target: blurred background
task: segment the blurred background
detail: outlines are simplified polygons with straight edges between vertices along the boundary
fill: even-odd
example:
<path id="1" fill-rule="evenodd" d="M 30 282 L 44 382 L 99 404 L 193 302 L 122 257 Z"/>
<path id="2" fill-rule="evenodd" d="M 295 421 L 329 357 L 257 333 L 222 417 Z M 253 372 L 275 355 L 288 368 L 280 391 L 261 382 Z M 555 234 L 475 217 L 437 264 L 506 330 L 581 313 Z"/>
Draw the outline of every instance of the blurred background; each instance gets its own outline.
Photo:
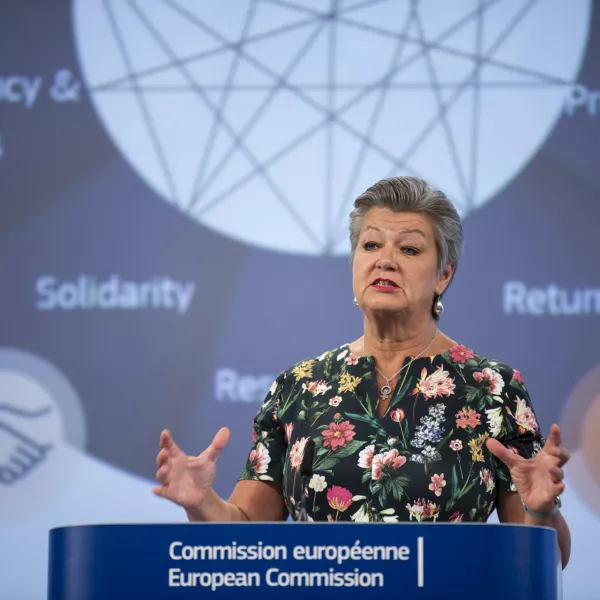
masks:
<path id="1" fill-rule="evenodd" d="M 505 361 L 522 372 L 544 433 L 557 421 L 571 453 L 562 508 L 573 535 L 573 553 L 563 577 L 565 599 L 599 598 L 600 581 L 594 541 L 600 537 L 600 236 L 600 12 L 591 0 L 74 0 L 0 0 L 0 597 L 10 600 L 44 599 L 49 528 L 80 523 L 185 521 L 184 511 L 151 495 L 160 430 L 169 428 L 186 453 L 200 453 L 223 424 L 232 428 L 232 440 L 220 459 L 217 492 L 227 496 L 242 470 L 251 441 L 251 420 L 279 371 L 355 338 L 362 331 L 361 312 L 353 308 L 347 231 L 353 198 L 383 176 L 409 174 L 423 177 L 449 194 L 464 219 L 467 248 L 447 297 L 440 329 L 485 356 Z"/>

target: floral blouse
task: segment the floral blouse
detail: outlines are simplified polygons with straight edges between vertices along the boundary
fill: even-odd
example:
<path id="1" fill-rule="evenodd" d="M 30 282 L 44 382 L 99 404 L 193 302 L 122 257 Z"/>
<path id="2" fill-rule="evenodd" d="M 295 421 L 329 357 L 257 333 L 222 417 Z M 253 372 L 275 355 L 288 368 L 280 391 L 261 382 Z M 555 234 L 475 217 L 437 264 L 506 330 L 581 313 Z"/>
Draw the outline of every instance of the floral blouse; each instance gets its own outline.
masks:
<path id="1" fill-rule="evenodd" d="M 306 507 L 310 518 L 316 521 L 486 521 L 495 506 L 498 490 L 516 491 L 507 468 L 486 449 L 485 440 L 492 436 L 523 457 L 530 458 L 541 449 L 543 442 L 529 396 L 520 373 L 501 362 L 490 361 L 461 345 L 457 345 L 442 354 L 406 361 L 385 415 L 379 416 L 376 372 L 373 356 L 355 357 L 347 344 L 313 359 L 301 362 L 281 374 L 273 384 L 254 421 L 254 442 L 241 478 L 282 483 L 285 502 L 292 518 L 297 519 L 301 493 L 307 494 Z M 305 445 L 309 438 L 315 442 L 313 473 L 306 490 L 302 490 L 300 471 Z"/>

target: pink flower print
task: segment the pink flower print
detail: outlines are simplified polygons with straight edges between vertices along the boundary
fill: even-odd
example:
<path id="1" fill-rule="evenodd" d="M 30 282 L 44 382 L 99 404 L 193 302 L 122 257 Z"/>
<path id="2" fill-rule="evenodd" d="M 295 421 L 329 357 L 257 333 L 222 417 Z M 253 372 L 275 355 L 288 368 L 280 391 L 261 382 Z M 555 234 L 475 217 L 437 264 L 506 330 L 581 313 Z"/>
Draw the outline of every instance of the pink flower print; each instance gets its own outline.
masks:
<path id="1" fill-rule="evenodd" d="M 289 455 L 291 467 L 298 472 L 300 468 L 302 461 L 306 444 L 309 438 L 303 437 L 297 440 L 292 447 Z"/>
<path id="2" fill-rule="evenodd" d="M 353 495 L 348 489 L 338 486 L 332 486 L 327 493 L 327 498 L 329 505 L 332 509 L 343 513 L 351 505 L 353 501 L 352 499 Z"/>
<path id="3" fill-rule="evenodd" d="M 404 411 L 400 408 L 398 408 L 391 411 L 390 416 L 393 422 L 400 423 L 405 417 L 405 415 Z"/>
<path id="4" fill-rule="evenodd" d="M 431 482 L 429 486 L 429 489 L 434 492 L 437 497 L 441 496 L 442 492 L 442 488 L 446 486 L 446 482 L 443 474 L 439 475 L 435 474 L 431 478 Z"/>
<path id="5" fill-rule="evenodd" d="M 345 421 L 338 424 L 334 422 L 330 423 L 329 428 L 323 431 L 322 435 L 324 439 L 323 443 L 323 447 L 330 447 L 332 451 L 345 447 L 352 439 L 355 435 L 354 428 L 356 427 L 348 421 Z"/>
<path id="6" fill-rule="evenodd" d="M 468 428 L 473 429 L 481 424 L 480 419 L 481 415 L 471 408 L 463 407 L 456 415 L 456 426 L 460 428 L 466 429 Z"/>
<path id="7" fill-rule="evenodd" d="M 316 381 L 311 381 L 303 384 L 303 388 L 308 390 L 314 396 L 324 394 L 332 388 L 323 380 L 318 380 Z"/>
<path id="8" fill-rule="evenodd" d="M 434 372 L 428 375 L 426 367 L 422 369 L 420 381 L 419 379 L 411 395 L 415 395 L 420 393 L 427 399 L 431 399 L 440 396 L 448 396 L 452 395 L 455 389 L 454 380 L 450 377 L 448 372 L 443 369 L 443 365 L 440 365 Z"/>
<path id="9" fill-rule="evenodd" d="M 279 397 L 275 403 L 273 408 L 272 415 L 274 421 L 277 422 L 278 422 L 278 411 L 281 400 Z"/>
<path id="10" fill-rule="evenodd" d="M 268 466 L 271 460 L 269 453 L 266 447 L 259 441 L 255 449 L 252 450 L 250 454 L 249 459 L 257 474 L 264 474 L 267 472 Z"/>
<path id="11" fill-rule="evenodd" d="M 289 424 L 285 424 L 285 438 L 287 443 L 289 444 L 291 440 L 294 427 L 294 423 L 287 423 Z"/>
<path id="12" fill-rule="evenodd" d="M 495 482 L 494 477 L 491 471 L 483 467 L 480 472 L 480 481 L 486 488 L 486 492 L 491 493 L 495 490 Z"/>
<path id="13" fill-rule="evenodd" d="M 521 385 L 523 385 L 523 380 L 522 375 L 519 370 L 514 369 L 513 372 L 513 378 Z"/>
<path id="14" fill-rule="evenodd" d="M 440 508 L 437 504 L 429 501 L 427 501 L 425 505 L 423 514 L 425 518 L 432 518 L 435 522 L 438 516 L 439 516 Z"/>
<path id="15" fill-rule="evenodd" d="M 390 416 L 393 421 L 399 424 L 400 429 L 402 436 L 405 449 L 406 447 L 406 442 L 404 429 L 401 424 L 405 417 L 404 409 L 398 408 L 391 411 Z"/>
<path id="16" fill-rule="evenodd" d="M 504 387 L 504 382 L 501 375 L 495 371 L 486 367 L 480 372 L 473 373 L 473 377 L 477 383 L 481 383 L 483 381 L 488 387 L 489 393 L 493 395 L 499 395 Z"/>
<path id="17" fill-rule="evenodd" d="M 412 506 L 407 502 L 406 507 L 409 513 L 409 519 L 412 520 L 413 516 L 418 523 L 423 519 L 424 505 L 423 500 L 417 500 Z"/>
<path id="18" fill-rule="evenodd" d="M 458 451 L 462 450 L 463 446 L 461 440 L 452 440 L 449 445 L 451 449 L 458 452 Z"/>
<path id="19" fill-rule="evenodd" d="M 535 433 L 539 428 L 535 416 L 531 408 L 524 399 L 522 399 L 517 396 L 516 401 L 517 406 L 514 414 L 514 418 L 519 427 L 520 433 L 530 432 Z"/>
<path id="20" fill-rule="evenodd" d="M 406 503 L 406 508 L 409 513 L 409 520 L 413 520 L 413 516 L 417 522 L 419 522 L 425 519 L 433 518 L 434 523 L 439 515 L 440 507 L 435 503 L 427 501 L 421 498 L 416 501 L 413 505 Z"/>
<path id="21" fill-rule="evenodd" d="M 384 466 L 390 469 L 398 469 L 406 463 L 406 456 L 400 456 L 397 449 L 393 449 L 387 452 L 384 452 L 374 456 L 372 462 L 372 480 L 378 480 L 382 478 Z"/>
<path id="22" fill-rule="evenodd" d="M 333 407 L 337 407 L 342 401 L 342 397 L 340 396 L 335 396 L 329 400 L 329 405 Z"/>
<path id="23" fill-rule="evenodd" d="M 464 516 L 461 512 L 456 511 L 449 517 L 448 522 L 453 523 L 459 523 L 463 522 L 464 518 Z"/>
<path id="24" fill-rule="evenodd" d="M 375 445 L 371 444 L 359 452 L 359 456 L 358 465 L 362 469 L 371 468 L 373 460 Z"/>
<path id="25" fill-rule="evenodd" d="M 463 345 L 457 345 L 450 349 L 450 354 L 451 358 L 454 362 L 463 364 L 474 356 L 474 353 Z"/>
<path id="26" fill-rule="evenodd" d="M 358 364 L 359 358 L 351 353 L 345 358 L 345 362 L 349 365 L 354 365 Z"/>
<path id="27" fill-rule="evenodd" d="M 252 432 L 252 436 L 253 444 L 256 444 L 258 437 L 256 430 L 253 428 Z"/>

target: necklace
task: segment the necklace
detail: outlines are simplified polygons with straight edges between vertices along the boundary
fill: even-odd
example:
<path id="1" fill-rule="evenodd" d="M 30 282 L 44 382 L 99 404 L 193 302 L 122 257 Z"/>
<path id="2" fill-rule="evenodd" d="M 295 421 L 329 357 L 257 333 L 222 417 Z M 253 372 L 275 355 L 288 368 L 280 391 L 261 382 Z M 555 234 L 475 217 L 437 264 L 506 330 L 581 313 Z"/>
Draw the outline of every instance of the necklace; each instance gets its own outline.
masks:
<path id="1" fill-rule="evenodd" d="M 382 400 L 385 402 L 390 395 L 392 391 L 391 381 L 397 377 L 403 370 L 411 365 L 415 360 L 419 358 L 430 348 L 434 341 L 436 337 L 438 332 L 437 327 L 432 338 L 428 345 L 416 356 L 412 359 L 398 371 L 389 378 L 384 375 L 380 370 L 376 368 L 377 373 L 381 375 L 386 382 L 379 390 Z M 364 349 L 364 343 L 363 346 Z"/>

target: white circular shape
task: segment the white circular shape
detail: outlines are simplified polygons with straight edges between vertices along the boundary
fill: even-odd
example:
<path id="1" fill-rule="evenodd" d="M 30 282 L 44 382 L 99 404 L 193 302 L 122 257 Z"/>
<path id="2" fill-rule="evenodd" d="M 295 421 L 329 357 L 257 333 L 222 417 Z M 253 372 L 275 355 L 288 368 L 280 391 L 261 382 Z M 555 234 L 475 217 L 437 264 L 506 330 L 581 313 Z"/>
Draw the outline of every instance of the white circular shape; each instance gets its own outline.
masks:
<path id="1" fill-rule="evenodd" d="M 3 509 L 0 515 L 0 520 L 10 521 L 36 510 L 42 501 L 46 506 L 65 489 L 66 483 L 74 478 L 77 471 L 63 451 L 67 446 L 82 449 L 85 442 L 85 426 L 83 412 L 76 394 L 66 378 L 51 364 L 37 356 L 13 348 L 0 348 L 0 495 Z"/>
<path id="2" fill-rule="evenodd" d="M 60 410 L 50 394 L 39 383 L 22 373 L 0 368 L 0 393 L 2 397 L 0 404 L 0 457 L 5 457 L 6 451 L 7 433 L 9 429 L 14 432 L 13 438 L 23 435 L 43 445 L 55 446 L 63 443 L 63 424 Z M 2 479 L 2 466 L 0 466 L 0 482 Z"/>
<path id="3" fill-rule="evenodd" d="M 591 12 L 591 0 L 461 0 L 337 2 L 337 10 L 328 13 L 322 0 L 299 0 L 282 3 L 240 1 L 235 3 L 165 0 L 74 0 L 74 29 L 81 68 L 94 105 L 107 132 L 134 170 L 157 194 L 196 221 L 235 240 L 276 251 L 311 255 L 348 253 L 347 219 L 354 197 L 383 176 L 417 174 L 448 193 L 463 217 L 493 198 L 525 166 L 545 140 L 562 112 L 565 98 L 576 79 L 586 48 Z"/>

